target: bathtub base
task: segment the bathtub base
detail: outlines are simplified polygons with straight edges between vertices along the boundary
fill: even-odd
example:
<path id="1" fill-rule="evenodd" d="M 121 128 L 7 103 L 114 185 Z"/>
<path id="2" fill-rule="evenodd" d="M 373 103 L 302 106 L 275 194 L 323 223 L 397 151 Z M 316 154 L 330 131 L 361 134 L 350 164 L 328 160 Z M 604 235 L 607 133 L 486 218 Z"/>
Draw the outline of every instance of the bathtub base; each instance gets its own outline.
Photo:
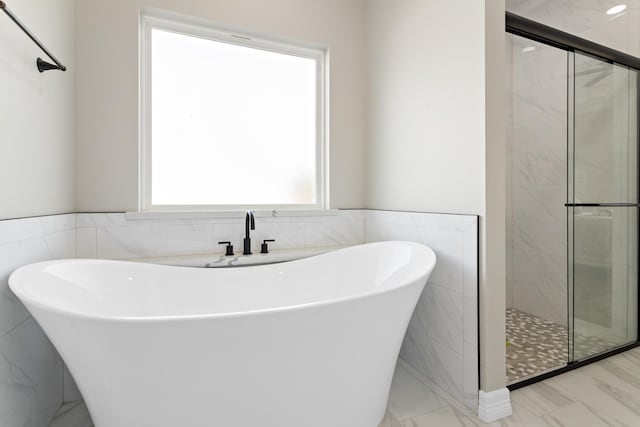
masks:
<path id="1" fill-rule="evenodd" d="M 216 427 L 377 427 L 384 416 L 391 382 L 401 343 L 412 312 L 423 286 L 417 282 L 394 293 L 348 303 L 332 305 L 300 311 L 299 316 L 290 312 L 226 319 L 134 324 L 126 322 L 77 322 L 35 310 L 34 314 L 59 349 L 75 378 L 88 406 L 96 427 Z"/>

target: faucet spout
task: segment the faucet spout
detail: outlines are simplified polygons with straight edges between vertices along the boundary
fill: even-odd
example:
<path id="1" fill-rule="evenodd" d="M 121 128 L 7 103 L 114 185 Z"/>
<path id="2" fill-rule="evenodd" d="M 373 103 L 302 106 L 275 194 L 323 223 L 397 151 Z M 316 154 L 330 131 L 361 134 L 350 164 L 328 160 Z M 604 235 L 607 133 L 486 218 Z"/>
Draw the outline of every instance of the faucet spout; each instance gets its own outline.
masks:
<path id="1" fill-rule="evenodd" d="M 248 210 L 245 217 L 245 237 L 243 242 L 244 246 L 243 255 L 252 255 L 251 248 L 250 230 L 255 230 L 255 222 L 254 211 Z"/>

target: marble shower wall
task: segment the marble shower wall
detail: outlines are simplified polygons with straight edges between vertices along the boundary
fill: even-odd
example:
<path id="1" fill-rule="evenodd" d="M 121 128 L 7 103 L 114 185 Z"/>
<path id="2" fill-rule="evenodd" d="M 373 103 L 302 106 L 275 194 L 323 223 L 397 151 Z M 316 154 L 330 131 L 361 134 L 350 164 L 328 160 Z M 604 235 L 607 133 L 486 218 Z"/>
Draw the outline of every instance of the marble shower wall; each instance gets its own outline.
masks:
<path id="1" fill-rule="evenodd" d="M 75 214 L 0 221 L 0 427 L 46 427 L 64 401 L 78 393 L 74 382 L 66 375 L 63 362 L 53 346 L 26 309 L 8 288 L 8 277 L 14 269 L 30 263 L 61 258 L 73 258 L 75 254 Z"/>
<path id="2" fill-rule="evenodd" d="M 437 253 L 437 264 L 416 307 L 403 344 L 400 357 L 476 413 L 478 405 L 478 217 L 469 215 L 456 215 L 379 211 L 365 211 L 366 242 L 393 240 L 415 241 L 429 246 Z"/>
<path id="3" fill-rule="evenodd" d="M 511 42 L 510 96 L 511 113 L 507 135 L 507 171 L 511 171 L 507 179 L 507 250 L 509 254 L 507 272 L 507 293 L 508 306 L 563 325 L 567 322 L 566 222 L 567 174 L 567 52 L 516 36 L 510 36 Z"/>

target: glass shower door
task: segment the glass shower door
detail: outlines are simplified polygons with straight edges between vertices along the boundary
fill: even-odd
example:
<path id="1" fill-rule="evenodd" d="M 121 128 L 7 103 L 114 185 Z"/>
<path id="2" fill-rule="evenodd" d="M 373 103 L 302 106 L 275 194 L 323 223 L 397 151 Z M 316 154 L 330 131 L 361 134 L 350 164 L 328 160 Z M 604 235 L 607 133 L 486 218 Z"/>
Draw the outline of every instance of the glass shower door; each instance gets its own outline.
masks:
<path id="1" fill-rule="evenodd" d="M 638 72 L 632 69 L 603 61 L 575 52 L 569 94 L 573 98 L 572 113 L 574 126 L 569 128 L 568 169 L 568 223 L 569 329 L 570 361 L 579 361 L 636 341 L 637 333 L 638 298 L 637 294 L 638 232 Z"/>

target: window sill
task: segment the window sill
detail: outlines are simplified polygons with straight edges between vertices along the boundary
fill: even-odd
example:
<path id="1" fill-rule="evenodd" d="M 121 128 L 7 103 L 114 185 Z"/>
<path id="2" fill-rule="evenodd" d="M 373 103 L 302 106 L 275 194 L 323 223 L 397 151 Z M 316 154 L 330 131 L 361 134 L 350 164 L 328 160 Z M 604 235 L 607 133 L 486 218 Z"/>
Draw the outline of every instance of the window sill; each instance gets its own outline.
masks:
<path id="1" fill-rule="evenodd" d="M 184 219 L 203 219 L 238 218 L 244 218 L 246 210 L 238 210 L 236 211 L 144 211 L 126 212 L 124 217 L 128 220 L 150 220 L 157 219 L 161 220 Z M 261 218 L 270 217 L 274 218 L 279 217 L 303 217 L 326 216 L 334 216 L 339 214 L 339 209 L 315 209 L 311 210 L 254 210 L 256 218 Z"/>

